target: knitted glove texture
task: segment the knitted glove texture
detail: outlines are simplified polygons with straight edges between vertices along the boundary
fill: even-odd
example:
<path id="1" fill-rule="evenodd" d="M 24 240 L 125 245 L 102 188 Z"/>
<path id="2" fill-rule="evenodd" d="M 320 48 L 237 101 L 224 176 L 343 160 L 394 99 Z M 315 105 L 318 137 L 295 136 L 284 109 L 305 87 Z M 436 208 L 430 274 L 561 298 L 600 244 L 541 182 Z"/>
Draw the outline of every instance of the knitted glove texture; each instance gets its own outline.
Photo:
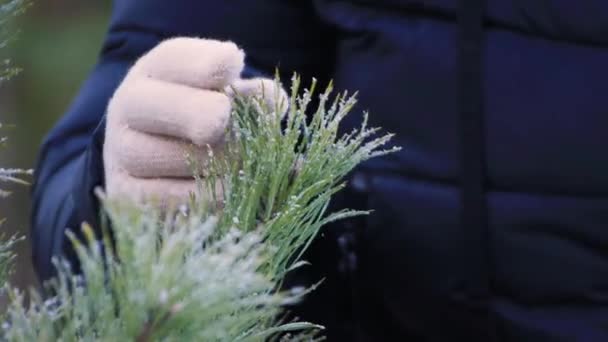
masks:
<path id="1" fill-rule="evenodd" d="M 212 148 L 214 153 L 221 153 L 230 119 L 232 107 L 231 97 L 234 91 L 242 95 L 263 97 L 269 106 L 273 106 L 277 91 L 275 81 L 268 79 L 241 79 L 245 55 L 234 43 L 194 38 L 173 38 L 160 44 L 136 62 L 114 94 L 108 106 L 104 150 L 104 161 L 107 195 L 134 201 L 155 200 L 162 206 L 186 203 L 190 193 L 195 191 L 196 185 L 186 158 L 187 153 L 193 153 L 203 162 L 209 155 L 208 147 Z M 286 98 L 285 90 L 279 89 L 280 98 Z"/>

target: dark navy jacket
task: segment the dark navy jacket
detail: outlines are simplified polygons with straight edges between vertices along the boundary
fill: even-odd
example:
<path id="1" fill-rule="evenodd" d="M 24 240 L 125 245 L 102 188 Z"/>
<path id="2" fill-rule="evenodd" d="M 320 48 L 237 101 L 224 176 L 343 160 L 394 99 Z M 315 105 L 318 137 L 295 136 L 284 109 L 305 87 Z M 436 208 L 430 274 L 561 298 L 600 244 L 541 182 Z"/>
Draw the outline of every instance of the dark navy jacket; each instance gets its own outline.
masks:
<path id="1" fill-rule="evenodd" d="M 608 71 L 608 2 L 604 0 L 486 0 L 482 27 L 475 33 L 475 9 L 463 10 L 457 0 L 216 0 L 116 0 L 110 29 L 98 63 L 70 109 L 45 140 L 40 157 L 34 191 L 33 224 L 34 263 L 42 280 L 52 276 L 51 255 L 69 254 L 63 232 L 84 220 L 95 222 L 98 209 L 91 188 L 102 183 L 103 116 L 109 98 L 133 62 L 165 37 L 196 36 L 234 40 L 246 50 L 249 70 L 271 74 L 277 64 L 286 75 L 296 70 L 306 77 L 333 78 L 338 88 L 360 91 L 360 110 L 370 109 L 372 123 L 397 133 L 396 143 L 404 148 L 401 152 L 366 165 L 353 175 L 352 185 L 336 205 L 374 208 L 372 216 L 329 228 L 309 255 L 319 268 L 313 277 L 328 277 L 325 287 L 312 296 L 302 316 L 329 324 L 331 340 L 350 340 L 349 332 L 362 340 L 505 341 L 608 341 Z"/>

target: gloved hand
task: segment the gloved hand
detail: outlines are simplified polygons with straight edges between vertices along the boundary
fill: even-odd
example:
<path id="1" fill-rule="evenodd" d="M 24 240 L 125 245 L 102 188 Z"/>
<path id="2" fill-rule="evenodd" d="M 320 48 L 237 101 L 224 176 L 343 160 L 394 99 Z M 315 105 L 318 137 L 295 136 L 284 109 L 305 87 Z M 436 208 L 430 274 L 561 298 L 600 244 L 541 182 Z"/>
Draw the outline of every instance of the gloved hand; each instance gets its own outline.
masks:
<path id="1" fill-rule="evenodd" d="M 186 160 L 186 154 L 193 151 L 200 160 L 208 159 L 208 147 L 212 148 L 214 153 L 221 152 L 230 118 L 232 89 L 245 96 L 262 96 L 270 108 L 274 108 L 277 91 L 286 99 L 285 91 L 276 88 L 275 81 L 268 79 L 242 80 L 240 75 L 244 67 L 244 52 L 233 43 L 193 38 L 175 38 L 163 42 L 137 61 L 115 93 L 108 106 L 104 150 L 106 192 L 109 198 L 119 197 L 138 202 L 145 200 L 157 200 L 161 206 L 184 204 L 196 187 L 192 172 Z"/>

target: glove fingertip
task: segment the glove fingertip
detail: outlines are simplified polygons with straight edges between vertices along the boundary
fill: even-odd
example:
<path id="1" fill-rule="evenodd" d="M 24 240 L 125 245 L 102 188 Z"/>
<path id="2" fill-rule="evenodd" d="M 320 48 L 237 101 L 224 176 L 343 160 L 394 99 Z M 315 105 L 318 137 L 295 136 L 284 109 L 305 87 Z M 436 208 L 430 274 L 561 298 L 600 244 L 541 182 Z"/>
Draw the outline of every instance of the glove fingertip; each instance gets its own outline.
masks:
<path id="1" fill-rule="evenodd" d="M 245 52 L 232 42 L 207 39 L 184 37 L 178 37 L 165 40 L 139 60 L 132 71 L 156 79 L 168 82 L 186 85 L 197 88 L 219 90 L 239 78 L 245 64 Z"/>

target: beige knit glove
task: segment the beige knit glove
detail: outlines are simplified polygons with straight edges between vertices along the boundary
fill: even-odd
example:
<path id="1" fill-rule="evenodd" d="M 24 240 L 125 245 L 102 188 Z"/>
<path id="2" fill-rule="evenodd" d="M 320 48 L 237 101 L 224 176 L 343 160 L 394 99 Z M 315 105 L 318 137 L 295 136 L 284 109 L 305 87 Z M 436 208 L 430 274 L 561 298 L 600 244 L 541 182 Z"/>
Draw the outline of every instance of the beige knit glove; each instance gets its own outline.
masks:
<path id="1" fill-rule="evenodd" d="M 273 106 L 277 91 L 274 81 L 267 79 L 242 80 L 240 75 L 244 66 L 244 53 L 234 43 L 192 38 L 175 38 L 163 42 L 137 61 L 115 93 L 108 106 L 104 152 L 106 191 L 109 198 L 117 197 L 139 202 L 143 200 L 156 200 L 162 206 L 186 203 L 190 193 L 195 191 L 196 185 L 186 159 L 187 153 L 195 151 L 196 157 L 203 160 L 208 156 L 208 145 L 216 152 L 221 151 L 230 117 L 232 88 L 244 96 L 263 96 L 268 105 Z M 280 94 L 285 97 L 284 91 L 279 89 Z"/>

